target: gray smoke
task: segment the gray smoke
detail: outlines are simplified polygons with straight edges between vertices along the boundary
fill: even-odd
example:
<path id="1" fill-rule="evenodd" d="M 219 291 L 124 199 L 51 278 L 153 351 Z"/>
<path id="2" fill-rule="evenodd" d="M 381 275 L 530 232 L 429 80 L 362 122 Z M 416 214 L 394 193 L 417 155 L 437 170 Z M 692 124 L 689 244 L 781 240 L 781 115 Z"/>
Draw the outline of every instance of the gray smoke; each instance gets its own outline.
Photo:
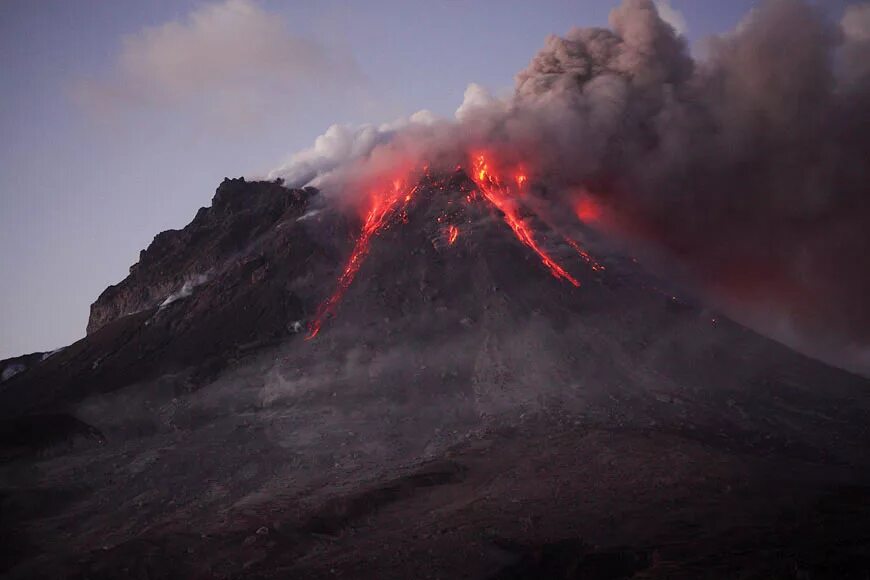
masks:
<path id="1" fill-rule="evenodd" d="M 870 115 L 870 4 L 851 6 L 838 26 L 809 4 L 798 0 L 768 0 L 750 13 L 734 32 L 711 40 L 705 60 L 692 60 L 683 39 L 661 19 L 651 0 L 627 0 L 611 14 L 610 29 L 573 29 L 564 38 L 552 37 L 517 79 L 517 87 L 508 114 L 480 115 L 480 123 L 489 124 L 487 137 L 507 150 L 535 152 L 538 171 L 559 191 L 588 190 L 608 208 L 618 232 L 656 245 L 688 267 L 696 282 L 724 304 L 782 338 L 824 353 L 870 343 L 870 270 L 862 265 L 870 250 Z"/>
<path id="2" fill-rule="evenodd" d="M 547 203 L 574 204 L 578 189 L 590 193 L 604 208 L 613 232 L 659 249 L 678 261 L 711 296 L 780 337 L 831 356 L 837 348 L 860 354 L 870 342 L 870 270 L 863 262 L 870 253 L 870 29 L 870 3 L 850 7 L 838 24 L 802 0 L 764 0 L 733 32 L 709 40 L 704 59 L 692 59 L 683 38 L 660 17 L 653 0 L 626 0 L 610 14 L 610 28 L 575 28 L 563 37 L 552 36 L 516 79 L 516 91 L 509 99 L 496 99 L 472 86 L 455 120 L 399 131 L 362 161 L 389 165 L 388 159 L 413 154 L 430 164 L 463 162 L 466 152 L 482 146 L 507 161 L 523 160 L 543 187 Z"/>

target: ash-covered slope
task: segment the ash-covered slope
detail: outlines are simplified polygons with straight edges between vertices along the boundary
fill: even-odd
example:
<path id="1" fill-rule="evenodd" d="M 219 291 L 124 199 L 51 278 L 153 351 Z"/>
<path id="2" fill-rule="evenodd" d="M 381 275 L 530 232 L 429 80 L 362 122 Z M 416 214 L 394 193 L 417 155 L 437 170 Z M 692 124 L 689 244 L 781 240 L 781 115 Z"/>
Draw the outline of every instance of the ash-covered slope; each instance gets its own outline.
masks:
<path id="1" fill-rule="evenodd" d="M 2 466 L 6 567 L 11 577 L 63 575 L 89 577 L 615 578 L 858 578 L 866 572 L 870 543 L 867 381 L 801 356 L 677 295 L 586 231 L 567 231 L 594 255 L 585 259 L 545 224 L 535 224 L 536 243 L 581 286 L 557 277 L 490 204 L 468 201 L 479 194 L 473 181 L 460 172 L 440 180 L 425 179 L 373 236 L 357 273 L 328 312 L 321 305 L 335 294 L 361 226 L 310 191 L 289 190 L 267 183 L 224 182 L 210 208 L 183 231 L 160 235 L 127 280 L 105 292 L 93 307 L 88 337 L 6 382 L 0 392 L 5 461 Z"/>

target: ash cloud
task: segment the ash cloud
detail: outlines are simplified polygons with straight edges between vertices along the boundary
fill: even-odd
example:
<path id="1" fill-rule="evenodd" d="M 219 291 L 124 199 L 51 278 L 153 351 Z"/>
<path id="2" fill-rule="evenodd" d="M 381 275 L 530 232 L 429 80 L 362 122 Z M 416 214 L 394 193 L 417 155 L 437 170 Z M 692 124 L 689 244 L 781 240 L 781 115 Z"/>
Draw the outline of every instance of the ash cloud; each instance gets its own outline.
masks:
<path id="1" fill-rule="evenodd" d="M 470 87 L 455 121 L 397 130 L 352 161 L 342 175 L 351 177 L 367 164 L 418 155 L 421 162 L 449 165 L 479 146 L 509 161 L 523 160 L 547 192 L 546 203 L 574 205 L 578 189 L 598 199 L 613 233 L 655 248 L 676 259 L 702 289 L 746 321 L 796 345 L 836 359 L 838 351 L 862 352 L 870 342 L 870 271 L 862 265 L 870 250 L 869 158 L 870 151 L 870 3 L 850 6 L 839 23 L 829 19 L 821 10 L 801 0 L 765 0 L 732 32 L 709 40 L 706 58 L 695 60 L 659 1 L 626 0 L 611 13 L 609 28 L 574 28 L 563 37 L 551 36 L 526 69 L 517 74 L 515 94 L 506 99 L 497 99 L 478 86 Z"/>
<path id="2" fill-rule="evenodd" d="M 710 40 L 708 59 L 692 61 L 683 40 L 661 20 L 651 1 L 627 0 L 610 17 L 611 30 L 575 29 L 564 38 L 553 38 L 518 77 L 516 103 L 549 126 L 564 123 L 562 130 L 547 129 L 542 138 L 557 145 L 545 154 L 550 173 L 570 185 L 584 185 L 611 210 L 619 229 L 631 236 L 654 243 L 687 265 L 697 282 L 720 300 L 769 330 L 788 326 L 777 338 L 811 342 L 810 348 L 831 351 L 842 345 L 870 342 L 870 274 L 859 264 L 870 249 L 867 158 L 870 153 L 870 125 L 863 113 L 870 105 L 868 78 L 868 3 L 849 8 L 840 24 L 829 21 L 818 9 L 797 0 L 767 0 L 749 14 L 734 32 Z"/>

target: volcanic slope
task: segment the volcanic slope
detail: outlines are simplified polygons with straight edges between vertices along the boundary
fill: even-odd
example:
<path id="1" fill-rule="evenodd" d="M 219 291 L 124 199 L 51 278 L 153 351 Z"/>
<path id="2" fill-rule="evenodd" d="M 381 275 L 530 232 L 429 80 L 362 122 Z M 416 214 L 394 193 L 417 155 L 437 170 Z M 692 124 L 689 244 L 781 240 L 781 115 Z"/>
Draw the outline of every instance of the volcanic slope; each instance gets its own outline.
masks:
<path id="1" fill-rule="evenodd" d="M 865 578 L 870 547 L 870 460 L 866 451 L 870 413 L 866 380 L 804 357 L 693 302 L 579 226 L 560 233 L 518 208 L 515 215 L 532 233 L 536 252 L 475 182 L 460 171 L 443 179 L 426 178 L 397 201 L 371 238 L 354 275 L 343 279 L 362 225 L 312 190 L 288 190 L 275 183 L 225 181 L 208 207 L 185 230 L 160 234 L 125 280 L 94 303 L 88 337 L 4 382 L 1 391 L 4 568 L 9 577 L 500 578 Z M 580 256 L 565 234 L 593 257 Z M 568 275 L 558 275 L 544 256 Z"/>

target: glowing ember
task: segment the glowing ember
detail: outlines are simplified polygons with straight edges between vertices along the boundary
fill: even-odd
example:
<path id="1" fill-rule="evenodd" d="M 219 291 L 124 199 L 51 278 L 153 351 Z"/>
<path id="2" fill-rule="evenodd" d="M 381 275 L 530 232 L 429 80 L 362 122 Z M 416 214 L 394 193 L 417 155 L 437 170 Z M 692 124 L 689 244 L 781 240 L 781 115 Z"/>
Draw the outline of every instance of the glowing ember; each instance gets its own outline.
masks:
<path id="1" fill-rule="evenodd" d="M 576 287 L 580 287 L 580 282 L 573 277 L 548 255 L 537 243 L 530 228 L 522 221 L 515 206 L 511 202 L 511 188 L 502 182 L 500 178 L 492 172 L 484 154 L 478 154 L 472 158 L 472 178 L 483 196 L 504 215 L 504 219 L 519 240 L 535 252 L 554 277 L 568 281 Z M 525 175 L 521 181 L 525 182 Z M 517 182 L 521 182 L 518 177 Z"/>
<path id="2" fill-rule="evenodd" d="M 385 227 L 400 205 L 404 207 L 409 203 L 419 186 L 406 192 L 403 181 L 397 180 L 392 183 L 392 189 L 387 189 L 383 191 L 376 191 L 371 194 L 371 206 L 367 214 L 362 230 L 351 255 L 338 281 L 337 287 L 331 296 L 319 306 L 314 319 L 310 326 L 306 340 L 310 340 L 317 336 L 326 317 L 333 313 L 356 276 L 369 250 L 372 237 Z"/>
<path id="3" fill-rule="evenodd" d="M 606 268 L 598 262 L 574 240 L 566 236 L 564 239 L 592 269 L 594 271 L 604 271 Z"/>
<path id="4" fill-rule="evenodd" d="M 459 233 L 459 229 L 455 226 L 451 225 L 448 229 L 448 241 L 449 245 L 453 245 L 456 241 L 458 237 Z"/>

